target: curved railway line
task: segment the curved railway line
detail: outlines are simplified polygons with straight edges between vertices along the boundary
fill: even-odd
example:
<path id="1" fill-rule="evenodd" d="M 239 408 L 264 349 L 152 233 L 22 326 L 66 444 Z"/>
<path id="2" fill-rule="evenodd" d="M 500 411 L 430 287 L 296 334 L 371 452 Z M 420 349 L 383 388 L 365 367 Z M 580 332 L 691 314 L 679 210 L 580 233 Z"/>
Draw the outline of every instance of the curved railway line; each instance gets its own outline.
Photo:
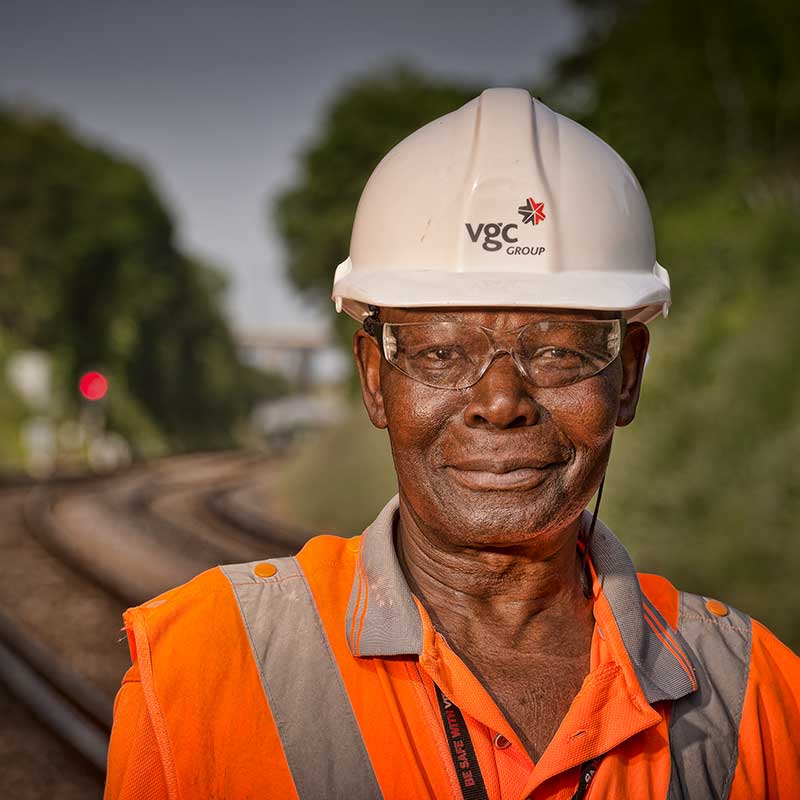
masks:
<path id="1" fill-rule="evenodd" d="M 0 548 L 8 552 L 0 596 L 0 683 L 66 747 L 64 760 L 80 761 L 74 781 L 82 783 L 77 795 L 55 793 L 52 785 L 29 783 L 27 791 L 14 791 L 15 798 L 100 796 L 111 723 L 112 698 L 127 664 L 127 647 L 113 648 L 123 610 L 187 579 L 213 565 L 295 553 L 308 535 L 263 513 L 272 461 L 261 454 L 225 453 L 177 457 L 109 476 L 0 490 L 1 521 Z M 7 795 L 6 772 L 17 774 L 15 786 L 25 784 L 23 765 L 0 758 L 0 794 Z M 18 734 L 0 724 L 0 753 L 6 737 Z"/>

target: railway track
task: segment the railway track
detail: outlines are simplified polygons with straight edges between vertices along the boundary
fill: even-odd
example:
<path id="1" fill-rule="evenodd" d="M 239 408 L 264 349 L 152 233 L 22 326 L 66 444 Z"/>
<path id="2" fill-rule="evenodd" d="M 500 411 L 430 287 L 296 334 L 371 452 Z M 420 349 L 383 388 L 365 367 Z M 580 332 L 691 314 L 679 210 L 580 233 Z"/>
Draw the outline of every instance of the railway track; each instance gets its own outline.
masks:
<path id="1" fill-rule="evenodd" d="M 272 466 L 264 457 L 242 454 L 221 454 L 169 459 L 146 469 L 132 469 L 119 476 L 30 488 L 20 503 L 21 516 L 28 535 L 25 554 L 58 575 L 60 598 L 53 596 L 51 610 L 26 611 L 18 593 L 10 601 L 22 607 L 22 613 L 0 611 L 0 681 L 63 742 L 101 777 L 104 771 L 111 722 L 112 694 L 107 688 L 115 671 L 115 688 L 124 672 L 106 664 L 103 676 L 84 674 L 86 635 L 79 620 L 72 620 L 79 637 L 72 652 L 63 639 L 57 647 L 51 641 L 52 608 L 82 595 L 101 618 L 107 636 L 120 625 L 120 611 L 183 581 L 214 564 L 268 557 L 297 551 L 306 537 L 303 532 L 257 513 L 255 502 L 239 502 L 238 497 L 256 493 L 257 475 Z M 0 610 L 6 604 L 0 589 Z M 0 773 L 0 795 L 5 788 Z"/>
<path id="2" fill-rule="evenodd" d="M 13 694 L 19 698 L 60 738 L 69 744 L 95 769 L 104 773 L 113 712 L 113 701 L 74 671 L 63 666 L 58 660 L 54 660 L 52 652 L 4 612 L 0 612 L 0 677 Z"/>

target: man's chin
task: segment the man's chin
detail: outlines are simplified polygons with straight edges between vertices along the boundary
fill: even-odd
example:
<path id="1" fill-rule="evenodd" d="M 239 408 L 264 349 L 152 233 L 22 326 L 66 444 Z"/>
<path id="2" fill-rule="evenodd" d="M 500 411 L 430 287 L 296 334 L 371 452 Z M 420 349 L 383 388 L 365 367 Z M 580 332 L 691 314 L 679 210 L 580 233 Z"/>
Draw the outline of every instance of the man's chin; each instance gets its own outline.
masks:
<path id="1" fill-rule="evenodd" d="M 432 528 L 444 531 L 451 541 L 480 546 L 510 546 L 523 543 L 565 528 L 583 508 L 571 509 L 564 501 L 564 496 L 554 481 L 539 475 L 535 480 L 515 487 L 489 488 L 476 488 L 454 481 L 438 493 L 440 500 L 436 507 L 436 521 L 431 520 Z"/>

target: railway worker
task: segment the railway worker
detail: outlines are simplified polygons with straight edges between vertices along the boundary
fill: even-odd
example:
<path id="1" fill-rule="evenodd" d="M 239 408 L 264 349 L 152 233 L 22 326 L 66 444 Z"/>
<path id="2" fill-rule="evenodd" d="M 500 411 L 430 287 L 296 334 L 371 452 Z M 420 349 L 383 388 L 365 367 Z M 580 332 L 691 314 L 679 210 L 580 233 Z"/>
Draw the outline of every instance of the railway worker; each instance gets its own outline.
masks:
<path id="1" fill-rule="evenodd" d="M 294 558 L 217 568 L 125 615 L 134 662 L 117 699 L 106 798 L 465 798 L 691 798 L 799 798 L 799 660 L 758 622 L 716 600 L 678 592 L 665 578 L 637 574 L 623 545 L 586 507 L 601 490 L 615 427 L 634 419 L 648 344 L 647 322 L 666 312 L 671 298 L 667 273 L 656 261 L 650 212 L 637 181 L 619 156 L 590 132 L 517 89 L 494 89 L 404 139 L 378 166 L 365 189 L 356 215 L 349 258 L 336 271 L 333 294 L 338 307 L 365 323 L 353 340 L 366 409 L 374 425 L 388 429 L 400 491 L 360 538 L 316 537 Z"/>

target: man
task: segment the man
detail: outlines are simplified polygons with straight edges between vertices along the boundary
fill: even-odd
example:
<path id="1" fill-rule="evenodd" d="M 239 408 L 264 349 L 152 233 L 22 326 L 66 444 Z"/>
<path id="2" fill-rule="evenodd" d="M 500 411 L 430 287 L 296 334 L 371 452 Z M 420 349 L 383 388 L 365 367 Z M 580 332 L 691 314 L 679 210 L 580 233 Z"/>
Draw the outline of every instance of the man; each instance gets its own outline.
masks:
<path id="1" fill-rule="evenodd" d="M 365 406 L 374 425 L 388 429 L 400 490 L 360 538 L 315 537 L 296 558 L 229 566 L 210 571 L 125 616 L 134 662 L 118 697 L 109 763 L 107 798 L 558 798 L 797 798 L 800 794 L 798 659 L 760 624 L 718 601 L 677 592 L 663 577 L 637 575 L 623 546 L 596 516 L 614 429 L 634 419 L 648 344 L 647 322 L 668 309 L 668 273 L 656 262 L 650 213 L 640 187 L 623 161 L 599 139 L 518 89 L 494 89 L 402 141 L 379 165 L 364 190 L 354 226 L 350 258 L 335 271 L 336 305 L 364 323 L 353 340 Z"/>

